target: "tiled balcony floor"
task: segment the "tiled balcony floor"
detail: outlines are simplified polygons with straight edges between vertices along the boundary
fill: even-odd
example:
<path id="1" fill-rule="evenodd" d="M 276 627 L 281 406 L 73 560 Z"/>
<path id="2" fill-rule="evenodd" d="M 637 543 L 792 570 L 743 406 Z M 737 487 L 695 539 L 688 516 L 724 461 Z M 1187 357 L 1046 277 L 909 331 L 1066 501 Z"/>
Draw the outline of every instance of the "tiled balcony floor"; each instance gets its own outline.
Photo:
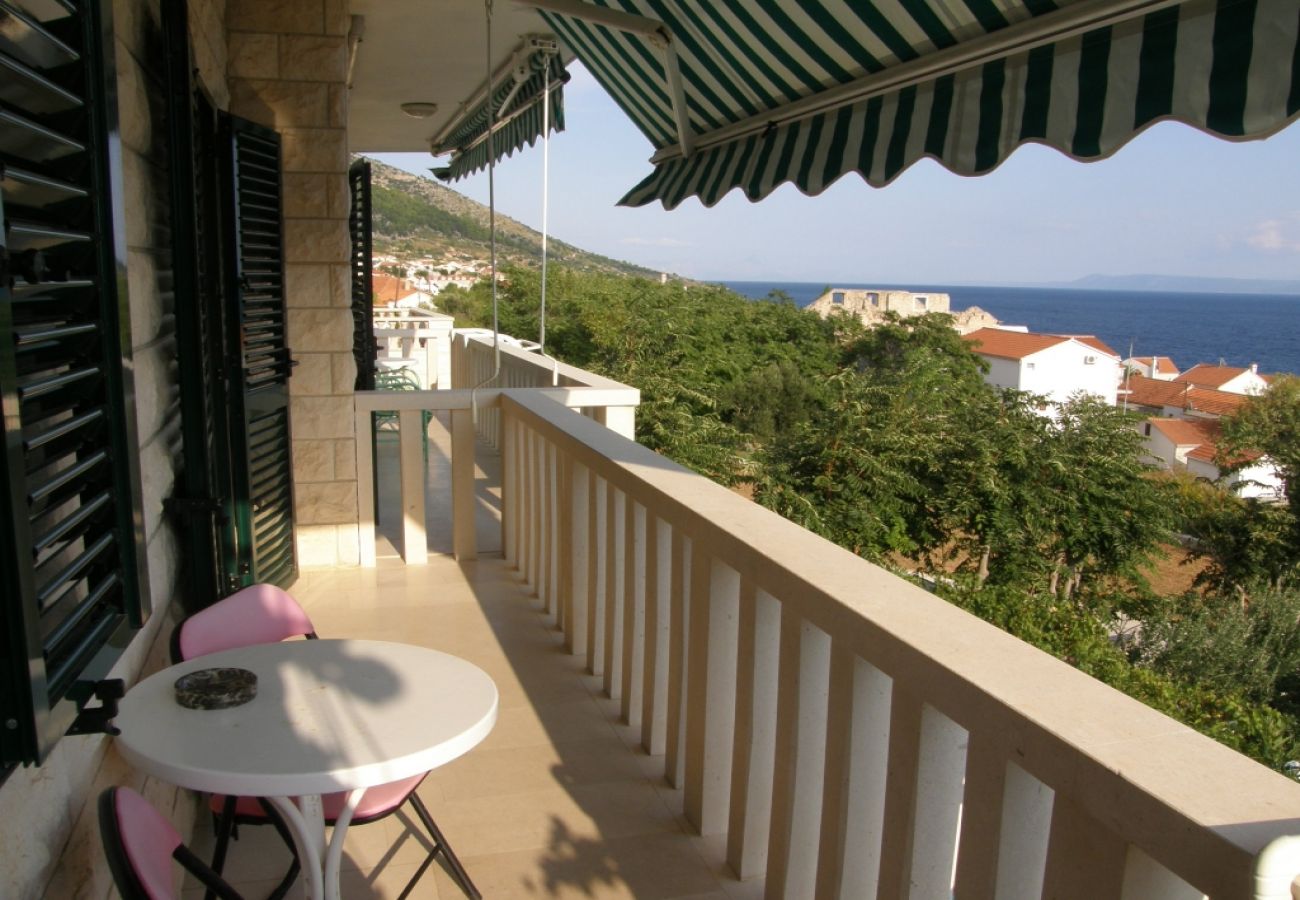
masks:
<path id="1" fill-rule="evenodd" d="M 432 773 L 419 789 L 434 817 L 486 898 L 758 898 L 763 892 L 761 882 L 737 882 L 724 866 L 722 841 L 694 836 L 682 816 L 682 791 L 669 788 L 659 774 L 663 760 L 646 755 L 632 730 L 618 723 L 618 705 L 602 694 L 600 679 L 585 675 L 581 661 L 562 652 L 559 634 L 497 552 L 462 566 L 443 554 L 432 556 L 428 567 L 409 567 L 382 553 L 378 569 L 305 570 L 293 591 L 309 612 L 320 634 L 409 642 L 447 651 L 474 662 L 493 677 L 500 693 L 500 718 L 490 737 L 465 756 Z M 396 898 L 425 854 L 420 837 L 408 829 L 405 813 L 348 831 L 342 892 L 347 899 Z M 233 845 L 227 875 L 250 898 L 267 896 L 288 864 L 288 853 L 270 828 L 247 828 Z M 426 872 L 409 897 L 421 898 L 464 896 L 439 863 Z M 430 466 L 437 466 L 435 447 L 431 447 Z"/>

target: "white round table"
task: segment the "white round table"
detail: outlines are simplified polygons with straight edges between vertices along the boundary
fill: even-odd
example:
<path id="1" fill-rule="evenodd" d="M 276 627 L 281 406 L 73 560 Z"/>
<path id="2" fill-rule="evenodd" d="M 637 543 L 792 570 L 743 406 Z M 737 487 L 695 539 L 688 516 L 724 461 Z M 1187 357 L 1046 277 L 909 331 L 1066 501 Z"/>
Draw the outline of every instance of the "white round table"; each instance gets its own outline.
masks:
<path id="1" fill-rule="evenodd" d="M 116 742 L 124 757 L 138 769 L 180 786 L 217 794 L 267 797 L 284 816 L 297 842 L 309 895 L 316 900 L 338 898 L 338 872 L 347 825 L 366 788 L 425 773 L 465 753 L 486 737 L 497 720 L 498 696 L 494 683 L 481 669 L 455 656 L 417 646 L 366 640 L 309 640 L 257 645 L 199 657 L 157 672 L 134 686 L 121 701 L 115 725 L 122 731 Z M 221 710 L 190 710 L 175 701 L 174 681 L 188 671 L 235 666 L 257 674 L 257 696 L 245 705 Z M 349 800 L 326 848 L 320 794 L 349 791 Z"/>

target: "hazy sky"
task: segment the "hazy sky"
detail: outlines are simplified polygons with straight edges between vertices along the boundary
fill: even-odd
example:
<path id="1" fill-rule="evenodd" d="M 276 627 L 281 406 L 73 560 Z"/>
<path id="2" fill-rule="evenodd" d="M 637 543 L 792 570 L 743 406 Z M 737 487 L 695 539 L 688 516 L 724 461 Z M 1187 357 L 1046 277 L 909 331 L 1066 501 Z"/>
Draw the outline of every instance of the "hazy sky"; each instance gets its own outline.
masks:
<path id="1" fill-rule="evenodd" d="M 650 172 L 650 145 L 577 62 L 565 91 L 566 131 L 552 138 L 550 149 L 550 234 L 581 248 L 696 279 L 943 284 L 1061 281 L 1093 273 L 1116 275 L 1147 273 L 1195 276 L 1300 279 L 1300 125 L 1295 124 L 1266 141 L 1231 143 L 1170 122 L 1151 128 L 1108 160 L 1083 165 L 1041 145 L 1022 146 L 994 173 L 974 178 L 955 175 L 929 159 L 919 162 L 884 189 L 872 189 L 852 172 L 815 198 L 787 184 L 756 205 L 734 190 L 711 210 L 692 197 L 669 213 L 658 204 L 634 209 L 615 206 L 623 194 Z M 495 172 L 497 209 L 534 228 L 541 227 L 541 143 L 499 163 Z M 425 175 L 434 161 L 428 154 L 383 154 L 381 160 Z M 486 204 L 488 177 L 485 172 L 450 186 Z"/>

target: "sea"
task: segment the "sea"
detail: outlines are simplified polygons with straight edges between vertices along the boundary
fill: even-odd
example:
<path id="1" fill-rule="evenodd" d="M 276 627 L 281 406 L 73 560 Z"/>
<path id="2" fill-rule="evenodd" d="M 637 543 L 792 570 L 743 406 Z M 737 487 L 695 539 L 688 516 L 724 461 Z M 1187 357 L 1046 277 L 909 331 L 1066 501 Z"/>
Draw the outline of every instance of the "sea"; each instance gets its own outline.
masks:
<path id="1" fill-rule="evenodd" d="M 1182 371 L 1198 363 L 1216 363 L 1244 367 L 1256 363 L 1264 373 L 1300 373 L 1300 295 L 1195 293 L 991 286 L 851 284 L 836 282 L 833 288 L 890 289 L 949 294 L 953 311 L 977 305 L 1008 325 L 1024 325 L 1032 332 L 1056 334 L 1085 334 L 1097 336 L 1122 356 L 1169 356 Z M 764 299 L 775 289 L 784 292 L 800 307 L 806 306 L 827 290 L 827 283 L 726 281 L 718 283 L 749 298 Z"/>

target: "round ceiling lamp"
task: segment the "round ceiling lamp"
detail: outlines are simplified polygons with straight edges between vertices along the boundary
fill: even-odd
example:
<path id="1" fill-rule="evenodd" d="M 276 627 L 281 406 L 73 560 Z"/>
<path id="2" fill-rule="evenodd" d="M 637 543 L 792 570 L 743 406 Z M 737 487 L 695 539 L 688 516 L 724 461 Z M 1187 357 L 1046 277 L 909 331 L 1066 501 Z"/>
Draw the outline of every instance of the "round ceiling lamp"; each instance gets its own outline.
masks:
<path id="1" fill-rule="evenodd" d="M 428 102 L 405 102 L 400 105 L 402 112 L 411 117 L 416 118 L 428 118 L 435 114 L 438 108 L 436 103 Z"/>

